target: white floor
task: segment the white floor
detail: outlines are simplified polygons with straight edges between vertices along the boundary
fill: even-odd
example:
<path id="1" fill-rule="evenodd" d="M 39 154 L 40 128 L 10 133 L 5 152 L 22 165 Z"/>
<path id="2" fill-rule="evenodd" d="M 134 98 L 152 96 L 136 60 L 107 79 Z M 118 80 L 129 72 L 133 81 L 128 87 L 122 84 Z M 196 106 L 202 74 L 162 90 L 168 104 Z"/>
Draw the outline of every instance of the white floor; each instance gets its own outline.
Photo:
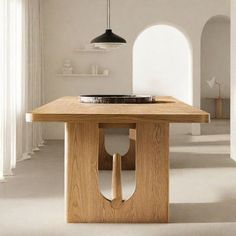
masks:
<path id="1" fill-rule="evenodd" d="M 0 184 L 0 236 L 82 236 L 105 235 L 114 236 L 118 235 L 153 236 L 163 235 L 168 236 L 199 236 L 236 235 L 236 163 L 229 158 L 229 126 L 225 120 L 202 126 L 204 135 L 196 137 L 186 136 L 172 142 L 170 150 L 171 169 L 170 174 L 170 224 L 135 224 L 131 225 L 125 224 L 66 224 L 64 218 L 63 179 L 63 143 L 59 141 L 51 141 L 39 152 L 35 154 L 33 159 L 18 164 L 14 177 L 10 177 L 6 183 Z M 127 199 L 132 193 L 134 176 L 132 172 L 124 172 L 123 179 L 125 190 L 125 195 Z M 110 192 L 110 173 L 105 172 L 101 174 L 102 191 L 108 196 Z"/>

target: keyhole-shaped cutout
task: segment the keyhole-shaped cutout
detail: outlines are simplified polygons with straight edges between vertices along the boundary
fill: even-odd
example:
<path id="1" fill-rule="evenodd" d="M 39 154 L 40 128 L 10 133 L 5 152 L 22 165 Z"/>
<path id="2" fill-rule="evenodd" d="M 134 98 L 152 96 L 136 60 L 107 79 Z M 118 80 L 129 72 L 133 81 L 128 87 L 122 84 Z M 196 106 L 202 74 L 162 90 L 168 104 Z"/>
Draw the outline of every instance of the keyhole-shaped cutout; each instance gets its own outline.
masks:
<path id="1" fill-rule="evenodd" d="M 106 125 L 100 127 L 102 132 L 100 136 L 101 141 L 100 144 L 100 152 L 99 154 L 103 156 L 99 158 L 99 162 L 103 162 L 103 163 L 99 163 L 100 171 L 99 169 L 100 190 L 103 196 L 111 201 L 112 208 L 118 208 L 122 206 L 121 203 L 127 200 L 132 196 L 135 191 L 136 184 L 135 177 L 135 149 L 134 126 L 131 126 L 131 128 L 110 128 Z M 105 163 L 107 165 L 101 165 Z"/>

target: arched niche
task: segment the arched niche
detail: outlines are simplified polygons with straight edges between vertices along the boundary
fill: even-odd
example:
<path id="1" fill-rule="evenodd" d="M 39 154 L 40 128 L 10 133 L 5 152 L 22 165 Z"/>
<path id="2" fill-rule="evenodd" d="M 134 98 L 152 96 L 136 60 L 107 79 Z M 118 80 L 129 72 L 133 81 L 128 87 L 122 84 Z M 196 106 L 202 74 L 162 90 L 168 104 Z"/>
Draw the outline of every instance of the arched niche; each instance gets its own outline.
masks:
<path id="1" fill-rule="evenodd" d="M 178 29 L 172 26 L 162 24 L 149 27 L 140 34 L 136 40 L 133 49 L 133 93 L 151 94 L 173 96 L 186 102 L 192 105 L 192 58 L 191 47 L 187 37 Z"/>
<path id="2" fill-rule="evenodd" d="M 201 39 L 201 108 L 211 113 L 211 117 L 215 119 L 216 113 L 216 101 L 215 99 L 219 96 L 223 98 L 222 103 L 222 118 L 230 118 L 230 17 L 222 15 L 218 15 L 210 18 L 206 23 L 203 29 Z M 219 86 L 216 84 L 209 85 L 209 81 L 214 81 L 215 77 L 216 82 L 220 84 L 220 93 L 219 90 Z"/>

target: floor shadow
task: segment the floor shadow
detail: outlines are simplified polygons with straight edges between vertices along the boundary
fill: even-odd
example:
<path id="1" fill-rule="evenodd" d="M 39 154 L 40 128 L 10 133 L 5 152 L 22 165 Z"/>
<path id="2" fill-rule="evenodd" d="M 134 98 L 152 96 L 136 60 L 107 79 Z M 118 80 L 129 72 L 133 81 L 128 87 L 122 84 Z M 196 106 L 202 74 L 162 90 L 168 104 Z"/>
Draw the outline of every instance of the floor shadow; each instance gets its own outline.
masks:
<path id="1" fill-rule="evenodd" d="M 231 159 L 229 154 L 211 154 L 187 153 L 183 153 L 179 152 L 181 153 L 170 153 L 170 168 L 172 169 L 176 169 L 197 168 L 217 168 L 232 167 L 236 167 L 236 163 L 235 161 Z"/>
<path id="2" fill-rule="evenodd" d="M 207 124 L 201 124 L 201 134 L 206 135 L 226 134 L 230 134 L 230 120 L 228 119 L 222 119 L 224 120 L 216 119 L 211 119 L 211 122 Z"/>
<path id="3" fill-rule="evenodd" d="M 173 223 L 205 223 L 232 222 L 236 222 L 236 199 L 225 201 L 214 203 L 174 203 L 170 204 L 170 222 Z"/>
<path id="4" fill-rule="evenodd" d="M 226 140 L 221 140 L 223 141 L 213 141 L 197 142 L 182 143 L 180 142 L 173 142 L 171 143 L 171 147 L 176 147 L 187 146 L 185 147 L 194 146 L 200 146 L 198 147 L 205 146 L 210 146 L 215 145 L 213 146 L 224 145 L 230 145 L 230 141 Z"/>

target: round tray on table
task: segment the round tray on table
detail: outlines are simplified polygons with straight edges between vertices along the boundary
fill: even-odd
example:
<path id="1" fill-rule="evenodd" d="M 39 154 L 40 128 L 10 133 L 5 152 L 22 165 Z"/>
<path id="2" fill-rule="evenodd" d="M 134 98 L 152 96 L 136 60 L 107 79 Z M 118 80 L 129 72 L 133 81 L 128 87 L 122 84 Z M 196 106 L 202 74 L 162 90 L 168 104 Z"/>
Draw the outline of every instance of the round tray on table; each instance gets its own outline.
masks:
<path id="1" fill-rule="evenodd" d="M 137 104 L 148 103 L 152 103 L 152 96 L 150 95 L 81 95 L 80 98 L 81 103 L 93 103 L 112 104 Z"/>

